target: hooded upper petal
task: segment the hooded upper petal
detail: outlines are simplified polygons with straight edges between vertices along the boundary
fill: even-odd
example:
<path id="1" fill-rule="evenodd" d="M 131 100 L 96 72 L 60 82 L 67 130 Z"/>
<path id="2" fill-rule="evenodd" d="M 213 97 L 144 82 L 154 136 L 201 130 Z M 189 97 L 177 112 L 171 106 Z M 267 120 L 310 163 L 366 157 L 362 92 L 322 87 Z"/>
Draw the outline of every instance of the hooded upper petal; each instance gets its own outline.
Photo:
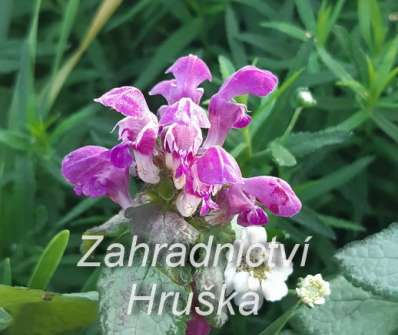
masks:
<path id="1" fill-rule="evenodd" d="M 190 55 L 179 58 L 165 73 L 172 73 L 175 79 L 163 81 L 154 86 L 148 94 L 153 95 L 160 94 L 167 100 L 168 104 L 172 104 L 184 97 L 191 98 L 196 103 L 198 104 L 203 94 L 203 89 L 197 87 L 204 81 L 213 79 L 212 78 L 210 71 L 205 63 L 198 57 L 193 55 Z"/>
<path id="2" fill-rule="evenodd" d="M 301 209 L 301 203 L 300 201 L 288 183 L 281 179 L 276 177 L 266 176 L 259 176 L 261 177 L 245 178 L 241 188 L 247 193 L 254 196 L 270 210 L 274 214 L 279 216 L 288 217 L 296 215 Z"/>
<path id="3" fill-rule="evenodd" d="M 114 88 L 104 94 L 100 97 L 93 100 L 98 102 L 107 107 L 109 107 L 126 116 L 132 116 L 136 117 L 150 112 L 146 102 L 145 98 L 140 90 L 134 87 L 130 86 L 124 86 L 122 87 Z"/>
<path id="4" fill-rule="evenodd" d="M 240 96 L 248 94 L 258 96 L 266 96 L 274 90 L 278 82 L 277 77 L 268 71 L 262 70 L 252 66 L 246 66 L 237 71 L 228 78 L 216 94 L 212 96 L 209 106 L 209 115 L 211 126 L 205 143 L 205 147 L 213 145 L 222 145 L 230 128 L 241 128 L 246 126 L 250 123 L 251 119 L 246 113 L 246 106 L 233 101 L 234 97 Z"/>
<path id="5" fill-rule="evenodd" d="M 84 146 L 70 153 L 63 159 L 61 171 L 66 180 L 75 187 L 74 189 L 77 194 L 91 197 L 108 196 L 115 202 L 124 208 L 128 207 L 131 203 L 131 199 L 128 188 L 128 168 L 117 168 L 111 161 L 111 151 L 105 148 L 97 146 Z"/>

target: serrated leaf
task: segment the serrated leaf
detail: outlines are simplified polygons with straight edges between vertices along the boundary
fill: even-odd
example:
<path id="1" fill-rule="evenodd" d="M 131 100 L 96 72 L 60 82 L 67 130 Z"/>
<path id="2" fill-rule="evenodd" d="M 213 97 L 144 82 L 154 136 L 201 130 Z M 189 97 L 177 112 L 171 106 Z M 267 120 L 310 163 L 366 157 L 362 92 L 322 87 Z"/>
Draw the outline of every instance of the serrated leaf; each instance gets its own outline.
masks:
<path id="1" fill-rule="evenodd" d="M 0 285 L 0 306 L 10 314 L 14 321 L 2 334 L 7 335 L 62 335 L 68 332 L 76 333 L 82 328 L 90 325 L 96 318 L 96 313 L 97 303 L 91 299 L 84 298 L 77 296 L 66 295 L 21 287 L 15 287 Z"/>
<path id="2" fill-rule="evenodd" d="M 289 167 L 293 166 L 297 164 L 297 162 L 295 158 L 291 152 L 282 145 L 275 141 L 270 144 L 270 147 L 271 153 L 274 159 L 279 166 L 285 166 Z"/>
<path id="3" fill-rule="evenodd" d="M 380 232 L 370 236 L 361 241 L 352 242 L 338 252 L 335 256 L 342 267 L 345 275 L 357 285 L 362 285 L 365 289 L 369 289 L 377 294 L 392 298 L 398 298 L 398 224 L 396 223 Z"/>
<path id="4" fill-rule="evenodd" d="M 387 334 L 396 334 L 398 327 L 398 303 L 385 300 L 362 289 L 354 286 L 342 276 L 340 276 L 330 281 L 331 287 L 331 294 L 327 299 L 324 305 L 311 308 L 304 306 L 300 308 L 294 319 L 294 326 L 301 334 L 312 335 L 348 335 L 359 334 L 364 335 Z"/>
<path id="5" fill-rule="evenodd" d="M 70 234 L 68 230 L 63 230 L 54 237 L 48 244 L 40 257 L 38 261 L 31 277 L 28 284 L 29 288 L 40 289 L 46 289 L 52 277 L 57 269 L 65 251 L 68 244 Z"/>
<path id="6" fill-rule="evenodd" d="M 98 287 L 100 295 L 100 318 L 103 335 L 128 335 L 132 334 L 149 335 L 155 334 L 160 335 L 185 335 L 186 326 L 189 316 L 184 314 L 180 316 L 174 315 L 172 312 L 170 303 L 166 304 L 161 314 L 157 313 L 161 293 L 171 292 L 180 294 L 179 301 L 182 305 L 179 306 L 179 310 L 183 309 L 191 291 L 190 286 L 186 285 L 182 286 L 174 282 L 162 271 L 157 267 L 136 265 L 133 267 L 116 268 L 112 269 L 108 268 L 104 270 L 102 275 L 98 283 Z M 132 306 L 130 315 L 128 315 L 128 310 L 133 284 L 136 284 L 136 296 L 150 296 L 153 284 L 156 288 L 154 303 L 152 312 L 148 313 L 149 303 L 136 301 Z"/>

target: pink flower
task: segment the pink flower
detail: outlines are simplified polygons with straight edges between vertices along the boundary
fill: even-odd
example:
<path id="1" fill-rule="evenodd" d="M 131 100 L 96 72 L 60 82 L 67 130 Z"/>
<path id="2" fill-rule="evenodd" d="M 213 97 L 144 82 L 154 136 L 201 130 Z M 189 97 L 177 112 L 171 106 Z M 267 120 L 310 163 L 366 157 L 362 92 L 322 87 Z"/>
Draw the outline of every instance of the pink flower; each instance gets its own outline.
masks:
<path id="1" fill-rule="evenodd" d="M 224 83 L 216 94 L 212 96 L 209 106 L 209 115 L 211 126 L 207 137 L 204 146 L 207 147 L 214 145 L 222 145 L 224 142 L 230 128 L 241 128 L 245 127 L 250 123 L 251 119 L 246 113 L 247 109 L 245 105 L 237 103 L 232 98 L 248 94 L 258 96 L 266 96 L 274 90 L 278 82 L 277 78 L 271 72 L 259 69 L 253 66 L 245 66 L 230 76 Z"/>
<path id="2" fill-rule="evenodd" d="M 138 176 L 145 182 L 155 184 L 159 182 L 159 170 L 153 162 L 153 155 L 159 129 L 158 121 L 155 115 L 151 113 L 147 105 L 144 97 L 140 90 L 134 87 L 124 86 L 126 87 L 115 88 L 94 100 L 127 116 L 116 124 L 119 129 L 119 139 L 121 143 L 112 149 L 112 153 L 111 158 L 116 167 L 130 167 L 134 161 L 136 167 Z"/>
<path id="3" fill-rule="evenodd" d="M 279 178 L 267 176 L 259 176 L 261 177 L 243 178 L 241 183 L 232 185 L 222 190 L 219 194 L 217 199 L 220 209 L 220 214 L 225 221 L 238 214 L 238 223 L 243 226 L 258 225 L 262 225 L 268 223 L 268 217 L 262 206 L 269 210 L 274 215 L 285 217 L 290 217 L 296 215 L 301 209 L 301 203 L 296 195 L 287 182 Z"/>
<path id="4" fill-rule="evenodd" d="M 190 98 L 194 102 L 198 104 L 203 94 L 203 89 L 198 87 L 203 81 L 207 80 L 211 81 L 212 77 L 210 71 L 205 63 L 199 58 L 193 55 L 190 55 L 179 58 L 165 73 L 172 73 L 175 79 L 163 81 L 154 86 L 149 93 L 151 95 L 155 95 L 160 94 L 166 99 L 169 105 L 174 103 L 184 97 Z"/>
<path id="5" fill-rule="evenodd" d="M 63 159 L 61 171 L 66 180 L 74 186 L 74 190 L 77 195 L 82 195 L 92 197 L 108 196 L 115 202 L 119 204 L 122 208 L 126 208 L 130 206 L 132 201 L 129 192 L 128 168 L 117 168 L 111 161 L 111 151 L 105 148 L 97 146 L 84 146 L 70 153 Z"/>

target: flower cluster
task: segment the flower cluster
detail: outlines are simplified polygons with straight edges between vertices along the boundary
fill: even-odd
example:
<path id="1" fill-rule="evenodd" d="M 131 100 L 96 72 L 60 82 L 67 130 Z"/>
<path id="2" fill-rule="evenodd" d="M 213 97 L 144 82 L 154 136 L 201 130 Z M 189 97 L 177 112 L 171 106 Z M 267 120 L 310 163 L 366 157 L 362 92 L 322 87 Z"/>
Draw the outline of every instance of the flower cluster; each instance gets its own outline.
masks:
<path id="1" fill-rule="evenodd" d="M 316 305 L 320 305 L 325 303 L 325 298 L 331 294 L 330 286 L 329 282 L 324 280 L 321 274 L 317 274 L 315 275 L 308 275 L 304 278 L 300 278 L 296 292 L 301 301 L 305 304 L 312 308 Z"/>
<path id="2" fill-rule="evenodd" d="M 177 60 L 166 72 L 172 74 L 174 79 L 162 81 L 153 87 L 149 95 L 163 95 L 167 103 L 159 108 L 157 117 L 149 109 L 143 94 L 138 88 L 126 86 L 112 89 L 94 101 L 119 112 L 125 117 L 116 124 L 120 143 L 111 149 L 95 146 L 86 146 L 73 151 L 64 158 L 62 165 L 62 172 L 68 182 L 72 184 L 77 194 L 92 197 L 107 196 L 124 208 L 130 207 L 132 200 L 128 185 L 130 176 L 136 176 L 147 184 L 158 184 L 167 171 L 179 193 L 175 200 L 175 205 L 180 214 L 186 217 L 194 215 L 197 211 L 203 216 L 209 214 L 225 222 L 237 215 L 239 224 L 245 226 L 266 224 L 268 220 L 266 209 L 275 215 L 288 217 L 297 214 L 301 208 L 301 203 L 289 185 L 279 178 L 268 176 L 244 178 L 236 161 L 222 146 L 230 129 L 247 127 L 251 120 L 245 105 L 235 102 L 235 98 L 244 95 L 265 96 L 272 92 L 277 85 L 277 79 L 271 72 L 259 69 L 253 66 L 245 66 L 230 76 L 210 99 L 208 112 L 199 105 L 204 91 L 198 86 L 206 80 L 211 81 L 212 75 L 206 64 L 198 56 L 188 55 Z M 207 137 L 203 138 L 203 130 L 207 130 Z"/>
<path id="3" fill-rule="evenodd" d="M 264 300 L 272 302 L 280 300 L 288 294 L 288 288 L 285 282 L 293 271 L 292 263 L 286 259 L 285 250 L 279 243 L 274 242 L 268 243 L 265 229 L 262 227 L 251 226 L 241 230 L 240 237 L 235 240 L 234 245 L 235 250 L 230 258 L 224 273 L 225 281 L 228 292 L 236 291 L 237 293 L 234 300 L 237 305 L 244 305 L 251 310 L 260 308 Z M 251 307 L 247 300 L 249 300 L 248 292 L 251 292 L 259 296 L 259 304 Z M 241 248 L 243 252 L 237 252 Z"/>

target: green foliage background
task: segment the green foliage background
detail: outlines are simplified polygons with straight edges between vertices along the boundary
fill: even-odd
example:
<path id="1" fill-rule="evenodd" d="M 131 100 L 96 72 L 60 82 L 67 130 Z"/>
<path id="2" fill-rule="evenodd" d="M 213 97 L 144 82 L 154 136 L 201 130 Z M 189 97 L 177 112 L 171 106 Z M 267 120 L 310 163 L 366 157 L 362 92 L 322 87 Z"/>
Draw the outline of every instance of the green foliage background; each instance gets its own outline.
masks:
<path id="1" fill-rule="evenodd" d="M 163 76 L 162 72 L 178 57 L 190 53 L 197 54 L 209 64 L 214 76 L 213 82 L 205 85 L 206 92 L 214 92 L 231 69 L 252 63 L 276 73 L 280 80 L 279 90 L 263 100 L 250 98 L 248 102 L 254 120 L 247 130 L 233 132 L 226 145 L 239 162 L 246 176 L 272 174 L 287 179 L 303 201 L 303 212 L 290 220 L 272 217 L 269 226 L 270 233 L 279 235 L 289 243 L 303 242 L 306 236 L 312 235 L 309 263 L 305 269 L 298 268 L 292 280 L 305 273 L 336 273 L 336 266 L 331 256 L 347 242 L 363 238 L 384 228 L 397 219 L 398 175 L 398 84 L 397 80 L 398 26 L 398 4 L 396 0 L 320 1 L 294 0 L 140 0 L 134 1 L 100 0 L 1 0 L 0 8 L 0 283 L 59 292 L 83 292 L 95 290 L 97 272 L 76 268 L 82 232 L 105 221 L 118 210 L 106 199 L 78 199 L 59 174 L 60 161 L 66 153 L 84 144 L 112 146 L 117 140 L 110 130 L 119 117 L 91 101 L 114 86 L 133 85 L 145 91 Z M 279 315 L 285 304 L 274 304 L 264 308 L 260 317 L 234 317 L 218 334 L 258 333 Z M 318 103 L 315 107 L 299 109 L 296 96 L 298 87 L 309 87 Z M 64 228 L 69 230 L 58 235 L 47 248 L 56 248 L 55 257 L 46 257 L 44 250 L 51 239 Z M 163 101 L 156 97 L 148 100 L 153 112 Z M 40 265 L 49 276 L 40 274 Z"/>

